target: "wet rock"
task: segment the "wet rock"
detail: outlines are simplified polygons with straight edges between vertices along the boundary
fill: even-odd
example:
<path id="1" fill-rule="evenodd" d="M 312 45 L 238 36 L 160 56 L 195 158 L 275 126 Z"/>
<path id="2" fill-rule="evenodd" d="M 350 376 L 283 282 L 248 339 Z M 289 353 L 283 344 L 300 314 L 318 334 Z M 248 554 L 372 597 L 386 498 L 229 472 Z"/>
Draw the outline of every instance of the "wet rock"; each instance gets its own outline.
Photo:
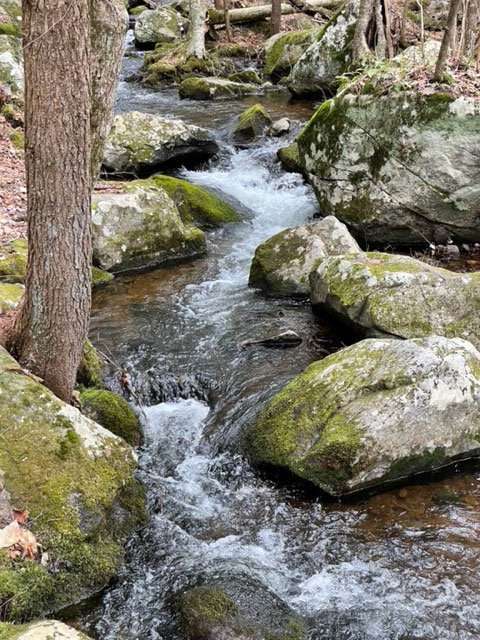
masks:
<path id="1" fill-rule="evenodd" d="M 271 126 L 269 130 L 269 135 L 276 137 L 284 135 L 290 131 L 291 125 L 290 120 L 285 117 L 275 121 Z"/>
<path id="2" fill-rule="evenodd" d="M 472 161 L 480 142 L 480 110 L 477 102 L 469 98 L 455 98 L 439 93 L 431 95 L 393 94 L 386 97 L 348 96 L 323 103 L 297 140 L 301 162 L 318 198 L 322 211 L 335 215 L 362 237 L 372 243 L 405 244 L 448 241 L 449 237 L 457 241 L 478 241 L 478 211 L 480 195 L 476 165 Z"/>
<path id="3" fill-rule="evenodd" d="M 264 338 L 253 340 L 248 340 L 241 343 L 242 347 L 260 346 L 276 348 L 286 348 L 299 346 L 302 342 L 302 338 L 293 330 L 287 330 L 277 334 Z"/>
<path id="4" fill-rule="evenodd" d="M 294 66 L 288 78 L 287 85 L 291 92 L 297 95 L 304 95 L 328 92 L 334 92 L 338 82 L 338 76 L 345 72 L 351 60 L 351 45 L 358 13 L 359 0 L 350 0 L 341 11 L 336 14 L 329 23 L 326 29 L 320 30 L 312 43 L 303 53 Z"/>
<path id="5" fill-rule="evenodd" d="M 297 142 L 292 142 L 289 146 L 278 149 L 277 156 L 284 170 L 288 172 L 297 173 L 303 174 L 305 172 L 304 168 L 301 163 L 298 146 Z"/>
<path id="6" fill-rule="evenodd" d="M 469 342 L 435 336 L 416 340 L 371 339 L 360 342 L 311 365 L 283 389 L 260 414 L 247 437 L 247 450 L 254 461 L 285 469 L 311 482 L 330 495 L 339 496 L 409 478 L 416 474 L 432 471 L 480 454 L 480 354 Z"/>
<path id="7" fill-rule="evenodd" d="M 259 85 L 248 83 L 236 82 L 222 78 L 212 77 L 206 78 L 190 77 L 182 81 L 179 87 L 179 94 L 181 98 L 189 98 L 195 100 L 206 100 L 220 98 L 229 98 L 259 93 Z"/>
<path id="8" fill-rule="evenodd" d="M 171 43 L 179 40 L 185 32 L 188 23 L 184 17 L 174 9 L 168 6 L 162 6 L 152 10 L 146 10 L 141 12 L 136 18 L 134 31 L 136 45 L 142 47 L 152 47 L 159 43 Z"/>
<path id="9" fill-rule="evenodd" d="M 193 125 L 186 124 L 180 120 L 170 119 L 155 115 L 137 112 L 128 112 L 116 116 L 106 144 L 103 166 L 106 173 L 142 175 L 154 173 L 163 167 L 176 163 L 190 163 L 207 159 L 218 152 L 218 146 L 213 137 L 207 130 Z"/>
<path id="10" fill-rule="evenodd" d="M 189 224 L 184 223 L 174 202 L 162 188 L 152 185 L 151 180 L 130 182 L 123 192 L 94 195 L 92 209 L 93 259 L 100 267 L 114 272 L 153 268 L 172 260 L 183 259 L 200 255 L 205 252 L 205 236 L 201 230 Z"/>
<path id="11" fill-rule="evenodd" d="M 89 637 L 75 629 L 66 625 L 62 622 L 54 620 L 45 620 L 25 625 L 13 625 L 0 623 L 0 638 L 5 638 L 5 640 L 89 640 Z"/>
<path id="12" fill-rule="evenodd" d="M 363 334 L 369 336 L 380 336 L 384 335 L 407 338 L 435 335 L 464 338 L 480 348 L 480 319 L 478 308 L 480 297 L 480 273 L 463 274 L 432 266 L 410 257 L 376 252 L 361 253 L 363 254 L 327 258 L 310 276 L 312 303 L 319 313 L 328 311 Z"/>
<path id="13" fill-rule="evenodd" d="M 314 39 L 318 32 L 309 29 L 298 31 L 293 31 L 286 33 L 281 33 L 274 35 L 267 40 L 264 45 L 265 55 L 264 74 L 276 79 L 286 76 L 290 73 L 293 67 Z"/>
<path id="14" fill-rule="evenodd" d="M 31 530 L 47 555 L 46 561 L 41 563 L 25 559 L 2 565 L 2 598 L 10 603 L 4 610 L 3 617 L 9 621 L 23 621 L 57 611 L 91 596 L 106 586 L 116 573 L 122 560 L 125 540 L 144 517 L 142 490 L 134 477 L 136 461 L 133 451 L 125 442 L 56 397 L 49 390 L 23 371 L 12 357 L 0 348 L 0 424 L 4 425 L 0 450 L 0 467 L 4 474 L 5 487 L 15 508 L 29 511 Z M 85 530 L 81 523 L 88 523 Z"/>
<path id="15" fill-rule="evenodd" d="M 252 69 L 247 69 L 234 73 L 229 76 L 229 80 L 236 82 L 255 84 L 261 84 L 262 80 L 256 71 Z"/>
<path id="16" fill-rule="evenodd" d="M 350 234 L 345 226 L 331 215 L 323 219 L 301 226 L 284 230 L 261 244 L 257 248 L 251 266 L 249 280 L 249 286 L 260 288 L 269 295 L 292 296 L 308 296 L 310 292 L 309 274 L 328 256 L 349 253 L 359 253 L 360 249 L 357 243 Z"/>
<path id="17" fill-rule="evenodd" d="M 239 117 L 233 133 L 235 140 L 245 142 L 252 141 L 257 137 L 261 136 L 272 122 L 270 115 L 261 104 L 255 104 L 244 111 Z"/>
<path id="18" fill-rule="evenodd" d="M 16 308 L 22 298 L 24 291 L 23 285 L 18 284 L 6 283 L 0 282 L 0 314 L 10 311 Z"/>
<path id="19" fill-rule="evenodd" d="M 122 438 L 129 444 L 133 446 L 138 446 L 141 438 L 141 432 L 139 418 L 126 401 L 120 396 L 106 389 L 88 389 L 80 393 L 81 409 L 82 413 L 101 425 L 109 431 Z"/>

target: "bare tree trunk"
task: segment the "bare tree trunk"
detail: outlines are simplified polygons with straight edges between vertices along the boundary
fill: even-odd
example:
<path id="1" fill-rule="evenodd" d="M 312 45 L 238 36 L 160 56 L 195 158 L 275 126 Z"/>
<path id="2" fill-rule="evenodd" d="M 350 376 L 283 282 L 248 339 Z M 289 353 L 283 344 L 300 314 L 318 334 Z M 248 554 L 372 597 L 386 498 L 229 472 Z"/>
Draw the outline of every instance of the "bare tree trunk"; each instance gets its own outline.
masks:
<path id="1" fill-rule="evenodd" d="M 448 13 L 447 23 L 441 45 L 435 69 L 434 78 L 437 81 L 441 81 L 444 73 L 448 57 L 449 50 L 453 39 L 453 34 L 456 29 L 456 25 L 457 15 L 461 0 L 450 0 L 449 15 Z"/>
<path id="2" fill-rule="evenodd" d="M 230 0 L 224 0 L 224 7 L 225 25 L 226 33 L 228 42 L 232 42 L 232 32 L 230 18 Z"/>
<path id="3" fill-rule="evenodd" d="M 355 28 L 352 44 L 352 55 L 353 61 L 358 62 L 372 54 L 367 40 L 367 32 L 370 21 L 372 17 L 373 9 L 373 0 L 360 0 L 359 14 Z"/>
<path id="4" fill-rule="evenodd" d="M 42 378 L 55 394 L 66 401 L 70 401 L 88 329 L 90 310 L 90 268 L 91 256 L 90 211 L 91 188 L 90 145 L 91 134 L 90 101 L 91 84 L 90 73 L 91 50 L 89 0 L 42 0 L 23 0 L 23 27 L 24 31 L 26 164 L 29 253 L 25 297 L 15 324 L 15 350 L 23 366 Z"/>
<path id="5" fill-rule="evenodd" d="M 387 45 L 384 26 L 383 19 L 382 4 L 382 0 L 375 0 L 375 19 L 377 27 L 376 33 L 375 54 L 378 59 L 385 59 L 387 51 Z"/>
<path id="6" fill-rule="evenodd" d="M 281 28 L 281 19 L 282 13 L 281 4 L 281 0 L 272 0 L 271 16 L 270 27 L 270 35 L 274 35 L 280 32 Z"/>
<path id="7" fill-rule="evenodd" d="M 103 145 L 110 126 L 112 109 L 126 23 L 122 0 L 23 0 L 23 13 L 25 76 L 25 114 L 28 233 L 29 252 L 25 296 L 15 322 L 12 347 L 23 366 L 42 378 L 50 389 L 66 402 L 70 401 L 88 330 L 90 313 L 91 217 L 91 187 L 103 153 Z"/>
<path id="8" fill-rule="evenodd" d="M 216 10 L 220 11 L 224 9 L 224 2 L 221 0 L 214 0 L 214 6 Z"/>
<path id="9" fill-rule="evenodd" d="M 464 44 L 462 53 L 467 62 L 470 63 L 474 62 L 477 41 L 480 41 L 480 0 L 470 0 L 466 13 L 465 28 L 465 33 Z"/>
<path id="10" fill-rule="evenodd" d="M 188 48 L 188 55 L 202 60 L 205 56 L 205 35 L 206 13 L 206 6 L 202 0 L 190 0 L 190 40 Z"/>

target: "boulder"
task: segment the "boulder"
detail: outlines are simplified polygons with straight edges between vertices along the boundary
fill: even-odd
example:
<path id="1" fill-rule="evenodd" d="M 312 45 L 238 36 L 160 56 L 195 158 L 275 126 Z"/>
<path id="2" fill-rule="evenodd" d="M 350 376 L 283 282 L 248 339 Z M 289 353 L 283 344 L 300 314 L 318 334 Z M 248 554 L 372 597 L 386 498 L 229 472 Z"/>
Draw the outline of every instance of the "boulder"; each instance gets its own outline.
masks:
<path id="1" fill-rule="evenodd" d="M 136 459 L 130 445 L 83 415 L 75 408 L 62 402 L 32 376 L 26 374 L 6 350 L 0 349 L 0 423 L 2 427 L 0 454 L 1 483 L 12 508 L 29 511 L 29 529 L 41 546 L 32 559 L 18 557 L 13 563 L 4 548 L 0 555 L 0 591 L 3 602 L 10 602 L 1 616 L 7 621 L 23 621 L 55 612 L 90 597 L 105 587 L 116 574 L 123 558 L 126 539 L 144 519 L 143 491 L 135 478 Z"/>
<path id="2" fill-rule="evenodd" d="M 351 46 L 358 13 L 359 0 L 349 0 L 334 16 L 324 28 L 319 31 L 312 42 L 300 57 L 294 66 L 287 80 L 287 85 L 292 94 L 299 95 L 333 93 L 338 85 L 338 76 L 346 71 L 351 61 Z"/>
<path id="3" fill-rule="evenodd" d="M 144 48 L 148 47 L 153 48 L 156 43 L 172 43 L 178 41 L 182 36 L 188 24 L 185 18 L 173 8 L 168 6 L 161 6 L 153 10 L 147 10 L 140 13 L 136 18 L 134 31 L 136 44 Z"/>
<path id="4" fill-rule="evenodd" d="M 265 55 L 264 74 L 273 78 L 278 79 L 288 75 L 301 56 L 318 34 L 312 30 L 302 30 L 300 31 L 293 31 L 273 35 L 266 41 L 264 47 Z"/>
<path id="5" fill-rule="evenodd" d="M 137 415 L 130 406 L 127 401 L 120 396 L 106 389 L 86 389 L 80 393 L 80 403 L 82 413 L 101 425 L 109 431 L 122 438 L 129 444 L 133 446 L 138 446 L 140 442 L 140 436 L 141 432 L 139 419 Z"/>
<path id="6" fill-rule="evenodd" d="M 331 257 L 325 260 L 310 276 L 312 303 L 319 313 L 326 310 L 363 335 L 372 336 L 390 336 L 408 338 L 427 336 L 432 334 L 464 338 L 480 348 L 480 273 L 461 274 L 434 267 L 410 257 L 374 252 L 355 255 Z"/>
<path id="7" fill-rule="evenodd" d="M 329 256 L 341 254 L 357 253 L 361 251 L 357 243 L 350 234 L 345 226 L 331 215 L 323 219 L 301 226 L 284 230 L 264 242 L 257 247 L 250 269 L 249 286 L 260 288 L 269 295 L 297 296 L 304 297 L 310 294 L 309 274 L 315 269 Z"/>
<path id="8" fill-rule="evenodd" d="M 272 136 L 277 137 L 287 134 L 291 128 L 291 122 L 287 117 L 283 117 L 273 122 L 269 129 L 268 134 Z"/>
<path id="9" fill-rule="evenodd" d="M 336 216 L 370 243 L 425 244 L 426 240 L 442 244 L 450 237 L 456 241 L 480 241 L 479 213 L 480 209 L 480 186 L 475 158 L 480 144 L 480 106 L 477 100 L 466 98 L 455 99 L 444 94 L 423 95 L 403 93 L 377 97 L 364 95 L 339 98 L 323 103 L 297 139 L 301 163 L 315 191 L 322 211 Z"/>
<path id="10" fill-rule="evenodd" d="M 280 148 L 277 152 L 277 156 L 284 170 L 288 172 L 297 173 L 303 174 L 305 170 L 301 162 L 298 145 L 297 142 L 292 142 L 289 146 Z"/>
<path id="11" fill-rule="evenodd" d="M 100 354 L 94 346 L 91 341 L 87 339 L 84 345 L 82 358 L 77 373 L 77 383 L 83 387 L 102 388 L 104 384 L 105 363 Z"/>
<path id="12" fill-rule="evenodd" d="M 262 135 L 272 122 L 272 120 L 269 114 L 261 104 L 257 103 L 246 109 L 239 117 L 234 129 L 233 134 L 234 138 L 238 141 L 245 142 L 252 141 L 257 137 Z"/>
<path id="13" fill-rule="evenodd" d="M 247 83 L 254 84 L 262 84 L 262 80 L 258 74 L 254 69 L 244 69 L 244 70 L 236 72 L 230 75 L 228 79 L 237 82 Z"/>
<path id="14" fill-rule="evenodd" d="M 205 253 L 205 236 L 201 230 L 189 224 L 184 224 L 175 203 L 162 188 L 154 187 L 149 180 L 128 183 L 122 192 L 97 194 L 93 197 L 92 216 L 93 251 L 94 262 L 104 269 L 114 271 L 127 271 L 153 268 L 170 261 L 193 257 Z"/>
<path id="15" fill-rule="evenodd" d="M 68 626 L 62 622 L 54 620 L 44 620 L 42 621 L 24 625 L 15 625 L 4 623 L 0 623 L 0 638 L 7 640 L 89 640 L 89 637 L 77 630 Z"/>
<path id="16" fill-rule="evenodd" d="M 195 100 L 206 100 L 220 98 L 229 98 L 259 93 L 259 86 L 255 84 L 238 82 L 216 77 L 201 78 L 195 77 L 190 77 L 182 81 L 179 87 L 179 94 L 181 98 L 187 98 Z"/>
<path id="17" fill-rule="evenodd" d="M 395 481 L 403 481 L 419 473 L 429 472 L 480 455 L 480 353 L 467 341 L 434 336 L 416 340 L 372 339 L 362 341 L 312 364 L 277 394 L 260 414 L 247 437 L 248 452 L 254 461 L 288 470 L 334 496 L 342 496 L 372 487 L 381 487 Z"/>
<path id="18" fill-rule="evenodd" d="M 150 178 L 152 185 L 162 188 L 175 203 L 185 224 L 196 224 L 203 228 L 217 227 L 227 223 L 239 222 L 241 218 L 237 211 L 231 206 L 213 193 L 204 188 L 184 180 L 168 176 L 157 176 Z"/>
<path id="19" fill-rule="evenodd" d="M 0 315 L 16 308 L 22 297 L 24 292 L 24 288 L 22 284 L 17 284 L 0 282 Z"/>
<path id="20" fill-rule="evenodd" d="M 176 119 L 170 119 L 155 115 L 137 112 L 128 112 L 116 116 L 106 144 L 103 166 L 107 173 L 122 174 L 149 175 L 168 165 L 205 160 L 217 153 L 218 146 L 210 132 L 197 126 L 188 124 Z"/>

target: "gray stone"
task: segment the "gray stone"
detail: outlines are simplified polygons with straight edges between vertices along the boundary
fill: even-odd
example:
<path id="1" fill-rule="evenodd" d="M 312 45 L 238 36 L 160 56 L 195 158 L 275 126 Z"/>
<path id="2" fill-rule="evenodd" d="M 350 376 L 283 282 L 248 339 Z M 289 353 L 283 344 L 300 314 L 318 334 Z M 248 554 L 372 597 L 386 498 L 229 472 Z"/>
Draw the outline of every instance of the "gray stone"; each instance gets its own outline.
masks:
<path id="1" fill-rule="evenodd" d="M 184 17 L 174 9 L 168 6 L 162 6 L 152 10 L 145 10 L 136 18 L 134 31 L 137 44 L 144 46 L 152 46 L 158 43 L 172 43 L 178 41 L 183 34 L 188 23 Z"/>

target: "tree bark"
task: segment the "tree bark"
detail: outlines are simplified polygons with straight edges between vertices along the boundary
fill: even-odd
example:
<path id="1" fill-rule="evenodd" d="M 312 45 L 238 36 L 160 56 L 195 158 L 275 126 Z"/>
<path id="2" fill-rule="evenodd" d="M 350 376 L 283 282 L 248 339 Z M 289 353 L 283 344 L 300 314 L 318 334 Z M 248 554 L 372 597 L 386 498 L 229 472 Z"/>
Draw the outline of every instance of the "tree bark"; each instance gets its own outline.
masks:
<path id="1" fill-rule="evenodd" d="M 25 116 L 28 241 L 29 250 L 25 294 L 15 322 L 12 348 L 23 366 L 43 379 L 46 385 L 61 399 L 70 402 L 88 330 L 90 313 L 91 225 L 91 191 L 94 177 L 101 159 L 104 141 L 109 129 L 115 84 L 124 32 L 119 26 L 124 10 L 118 10 L 120 0 L 23 0 L 25 87 Z M 106 21 L 112 21 L 105 32 Z"/>
<path id="2" fill-rule="evenodd" d="M 224 10 L 224 2 L 221 0 L 214 0 L 214 5 L 215 9 L 219 11 Z"/>
<path id="3" fill-rule="evenodd" d="M 453 39 L 453 34 L 456 28 L 456 23 L 457 15 L 461 0 L 450 0 L 449 12 L 447 20 L 447 23 L 442 41 L 435 69 L 434 78 L 437 81 L 441 81 L 444 73 L 448 57 L 449 50 Z"/>
<path id="4" fill-rule="evenodd" d="M 232 32 L 230 20 L 230 0 L 224 0 L 224 10 L 225 28 L 228 42 L 232 42 Z"/>
<path id="5" fill-rule="evenodd" d="M 373 12 L 373 0 L 360 0 L 359 14 L 355 28 L 352 44 L 352 57 L 354 62 L 359 62 L 366 57 L 371 56 L 371 51 L 367 39 L 367 31 Z"/>
<path id="6" fill-rule="evenodd" d="M 282 15 L 281 0 L 272 0 L 271 11 L 270 31 L 270 35 L 274 35 L 280 32 L 281 28 L 281 17 Z"/>
<path id="7" fill-rule="evenodd" d="M 188 48 L 188 55 L 202 60 L 205 56 L 205 35 L 206 13 L 206 6 L 202 0 L 190 0 L 190 40 Z"/>

